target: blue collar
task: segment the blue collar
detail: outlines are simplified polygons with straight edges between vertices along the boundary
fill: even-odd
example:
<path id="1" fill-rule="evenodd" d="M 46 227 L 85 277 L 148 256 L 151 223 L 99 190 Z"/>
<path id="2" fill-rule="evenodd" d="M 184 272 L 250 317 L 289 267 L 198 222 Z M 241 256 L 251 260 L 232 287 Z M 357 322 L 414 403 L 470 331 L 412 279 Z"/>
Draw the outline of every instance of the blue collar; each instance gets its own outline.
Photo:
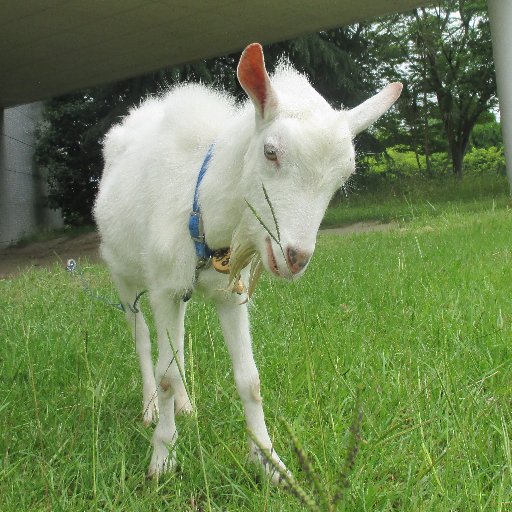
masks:
<path id="1" fill-rule="evenodd" d="M 194 195 L 193 208 L 189 218 L 189 230 L 191 237 L 194 242 L 195 246 L 196 255 L 198 259 L 198 267 L 204 265 L 209 260 L 213 253 L 206 243 L 202 219 L 200 208 L 198 202 L 198 197 L 199 187 L 208 168 L 213 153 L 214 145 L 213 143 L 209 148 L 203 162 L 198 175 Z"/>

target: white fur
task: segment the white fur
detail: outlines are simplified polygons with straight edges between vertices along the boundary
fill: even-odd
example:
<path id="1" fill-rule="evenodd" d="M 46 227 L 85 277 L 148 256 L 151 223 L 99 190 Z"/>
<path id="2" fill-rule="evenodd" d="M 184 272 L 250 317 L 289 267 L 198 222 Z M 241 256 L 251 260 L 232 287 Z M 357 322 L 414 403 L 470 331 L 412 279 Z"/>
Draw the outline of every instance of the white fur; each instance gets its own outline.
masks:
<path id="1" fill-rule="evenodd" d="M 314 250 L 318 228 L 330 198 L 355 169 L 353 138 L 358 129 L 366 126 L 390 107 L 400 92 L 397 84 L 389 85 L 373 103 L 356 114 L 335 111 L 311 86 L 306 78 L 288 65 L 281 65 L 268 83 L 268 97 L 273 99 L 264 109 L 248 90 L 253 102 L 238 107 L 231 96 L 202 85 L 188 84 L 176 87 L 160 98 L 148 99 L 108 132 L 104 145 L 105 168 L 95 207 L 95 215 L 102 239 L 101 252 L 110 269 L 123 303 L 132 304 L 138 291 L 148 290 L 157 330 L 159 357 L 153 373 L 148 329 L 141 313 L 128 310 L 126 315 L 135 337 L 143 378 L 144 423 L 154 421 L 159 405 L 159 420 L 153 436 L 153 453 L 149 469 L 150 475 L 157 475 L 172 468 L 175 460 L 176 427 L 174 417 L 176 412 L 192 410 L 181 374 L 184 369 L 184 343 L 183 320 L 186 306 L 181 299 L 186 290 L 194 288 L 215 301 L 226 343 L 232 358 L 236 385 L 243 403 L 248 427 L 264 447 L 272 450 L 259 395 L 259 375 L 252 355 L 247 306 L 238 295 L 223 291 L 227 286 L 227 277 L 211 269 L 203 270 L 195 284 L 196 255 L 188 227 L 197 175 L 209 146 L 215 142 L 214 153 L 200 189 L 199 197 L 208 245 L 214 249 L 230 246 L 235 235 L 250 240 L 257 249 L 267 270 L 289 279 L 300 276 L 306 267 L 293 270 L 286 256 L 288 247 L 306 255 L 304 265 Z M 246 200 L 254 207 L 267 226 L 274 227 L 272 213 L 264 197 L 262 183 L 270 197 L 279 226 L 282 251 L 266 232 L 247 206 Z M 268 160 L 263 153 L 264 144 L 270 144 L 278 150 L 278 163 Z M 263 462 L 259 452 L 251 443 L 251 455 L 256 461 Z M 271 251 L 275 259 L 276 269 L 269 255 Z M 277 455 L 272 452 L 276 461 L 282 465 Z"/>

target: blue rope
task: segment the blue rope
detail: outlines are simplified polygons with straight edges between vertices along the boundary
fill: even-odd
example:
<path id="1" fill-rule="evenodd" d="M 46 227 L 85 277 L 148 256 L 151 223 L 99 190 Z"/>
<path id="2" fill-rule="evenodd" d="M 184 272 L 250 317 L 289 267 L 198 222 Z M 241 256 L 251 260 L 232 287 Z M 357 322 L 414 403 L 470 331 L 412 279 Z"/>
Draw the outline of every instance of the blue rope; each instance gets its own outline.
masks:
<path id="1" fill-rule="evenodd" d="M 195 245 L 196 256 L 197 256 L 199 260 L 198 264 L 203 265 L 211 256 L 213 252 L 206 243 L 202 220 L 198 199 L 199 187 L 208 168 L 214 149 L 214 143 L 209 148 L 199 172 L 194 193 L 193 208 L 189 218 L 189 231 Z"/>

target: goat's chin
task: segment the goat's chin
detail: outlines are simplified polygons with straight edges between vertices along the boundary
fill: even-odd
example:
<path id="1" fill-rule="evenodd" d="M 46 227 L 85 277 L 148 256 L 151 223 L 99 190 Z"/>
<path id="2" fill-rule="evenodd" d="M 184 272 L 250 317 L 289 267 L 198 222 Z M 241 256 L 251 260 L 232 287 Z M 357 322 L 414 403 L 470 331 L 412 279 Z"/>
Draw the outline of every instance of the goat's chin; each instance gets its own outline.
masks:
<path id="1" fill-rule="evenodd" d="M 293 274 L 287 269 L 281 270 L 283 269 L 276 271 L 275 269 L 271 268 L 267 268 L 268 273 L 270 274 L 272 278 L 274 278 L 278 280 L 290 282 L 297 280 L 302 274 L 298 275 L 297 274 Z"/>

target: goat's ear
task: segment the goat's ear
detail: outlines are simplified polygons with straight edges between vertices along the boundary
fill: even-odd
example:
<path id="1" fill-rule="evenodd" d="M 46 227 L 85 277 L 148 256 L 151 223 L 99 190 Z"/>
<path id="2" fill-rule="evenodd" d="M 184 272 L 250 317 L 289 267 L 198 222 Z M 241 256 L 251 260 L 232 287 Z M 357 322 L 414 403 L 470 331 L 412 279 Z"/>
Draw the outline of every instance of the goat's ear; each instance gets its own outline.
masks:
<path id="1" fill-rule="evenodd" d="M 245 48 L 241 56 L 237 69 L 237 73 L 238 79 L 241 85 L 253 102 L 257 113 L 261 119 L 267 118 L 275 109 L 277 102 L 268 74 L 265 67 L 263 52 L 261 45 L 257 43 L 253 43 Z"/>
<path id="2" fill-rule="evenodd" d="M 401 83 L 396 82 L 388 85 L 381 91 L 358 106 L 352 109 L 347 112 L 348 121 L 351 131 L 354 136 L 367 128 L 383 115 L 395 102 L 399 97 L 403 87 Z"/>

